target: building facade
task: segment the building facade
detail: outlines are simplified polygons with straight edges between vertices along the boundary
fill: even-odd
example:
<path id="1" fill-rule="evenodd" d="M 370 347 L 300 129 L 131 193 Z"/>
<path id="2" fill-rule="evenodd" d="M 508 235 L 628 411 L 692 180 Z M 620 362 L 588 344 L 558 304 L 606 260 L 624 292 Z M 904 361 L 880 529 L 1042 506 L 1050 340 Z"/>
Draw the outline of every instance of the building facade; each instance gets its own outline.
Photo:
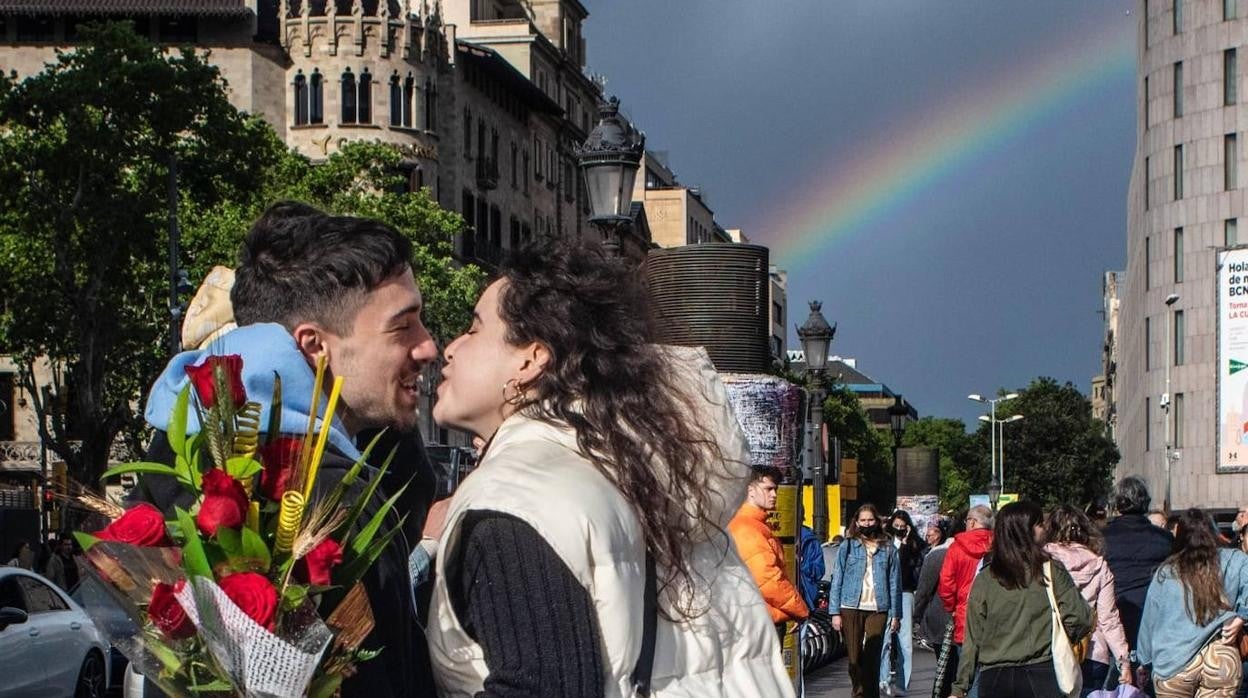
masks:
<path id="1" fill-rule="evenodd" d="M 1229 0 L 1139 0 L 1138 9 L 1137 145 L 1129 191 L 1126 280 L 1116 279 L 1121 305 L 1112 337 L 1106 332 L 1110 423 L 1122 456 L 1116 475 L 1144 475 L 1151 484 L 1155 502 L 1162 503 L 1168 488 L 1171 507 L 1233 508 L 1248 501 L 1248 475 L 1219 471 L 1217 459 L 1217 251 L 1238 245 L 1237 228 L 1245 209 L 1239 142 L 1248 122 L 1248 111 L 1240 106 L 1248 41 L 1248 2 Z"/>

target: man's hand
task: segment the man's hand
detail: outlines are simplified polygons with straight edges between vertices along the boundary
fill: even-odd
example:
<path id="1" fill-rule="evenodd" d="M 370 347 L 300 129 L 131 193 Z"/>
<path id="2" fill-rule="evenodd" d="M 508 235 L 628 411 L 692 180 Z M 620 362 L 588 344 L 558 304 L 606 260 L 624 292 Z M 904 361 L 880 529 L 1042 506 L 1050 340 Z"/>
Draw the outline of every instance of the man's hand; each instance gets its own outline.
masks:
<path id="1" fill-rule="evenodd" d="M 838 632 L 842 631 L 842 619 L 841 615 L 837 614 L 832 616 L 832 625 L 834 630 Z"/>
<path id="2" fill-rule="evenodd" d="M 898 633 L 900 629 L 900 619 L 895 618 L 890 621 L 890 633 Z"/>
<path id="3" fill-rule="evenodd" d="M 440 539 L 444 529 L 451 499 L 447 498 L 435 502 L 431 505 L 427 515 L 425 525 L 422 533 L 422 537 L 435 539 Z"/>

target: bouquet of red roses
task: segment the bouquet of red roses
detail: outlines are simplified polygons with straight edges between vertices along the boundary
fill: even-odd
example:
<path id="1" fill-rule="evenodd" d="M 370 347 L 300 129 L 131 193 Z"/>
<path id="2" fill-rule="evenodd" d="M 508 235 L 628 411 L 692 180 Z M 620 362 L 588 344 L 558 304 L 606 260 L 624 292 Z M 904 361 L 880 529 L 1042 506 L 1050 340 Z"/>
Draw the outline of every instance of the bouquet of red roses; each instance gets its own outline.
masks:
<path id="1" fill-rule="evenodd" d="M 314 489 L 343 379 L 336 378 L 318 421 L 325 372 L 323 362 L 318 367 L 307 430 L 302 438 L 280 437 L 281 383 L 276 381 L 267 430 L 260 430 L 261 405 L 248 400 L 241 380 L 242 360 L 240 356 L 213 356 L 187 370 L 192 382 L 178 394 L 167 435 L 174 457 L 173 465 L 145 462 L 122 464 L 104 474 L 136 473 L 172 477 L 190 496 L 190 508 L 174 508 L 171 518 L 151 504 L 138 504 L 93 534 L 76 533 L 93 574 L 87 580 L 118 603 L 133 623 L 132 631 L 111 640 L 147 678 L 172 695 L 332 696 L 356 664 L 378 654 L 360 645 L 374 623 L 361 578 L 402 525 L 381 534 L 382 523 L 401 491 L 364 516 L 380 477 L 357 483 L 372 444 L 334 487 Z M 188 416 L 193 408 L 198 416 L 199 433 L 188 434 Z"/>

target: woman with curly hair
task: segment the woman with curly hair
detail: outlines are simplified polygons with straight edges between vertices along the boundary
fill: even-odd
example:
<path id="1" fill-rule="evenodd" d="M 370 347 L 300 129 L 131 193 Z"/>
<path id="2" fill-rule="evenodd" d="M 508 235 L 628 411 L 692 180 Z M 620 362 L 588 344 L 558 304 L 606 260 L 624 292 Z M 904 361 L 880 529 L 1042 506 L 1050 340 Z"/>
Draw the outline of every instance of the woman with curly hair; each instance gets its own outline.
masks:
<path id="1" fill-rule="evenodd" d="M 1138 657 L 1141 664 L 1151 666 L 1155 695 L 1159 698 L 1189 698 L 1193 696 L 1234 696 L 1242 676 L 1242 667 L 1236 641 L 1248 616 L 1248 559 L 1239 550 L 1220 548 L 1212 520 L 1201 509 L 1191 508 L 1179 514 L 1172 554 L 1155 572 L 1147 592 L 1138 638 Z"/>
<path id="2" fill-rule="evenodd" d="M 1128 644 L 1122 622 L 1117 608 L 1113 574 L 1103 556 L 1104 538 L 1100 529 L 1087 514 L 1070 505 L 1060 505 L 1051 512 L 1047 521 L 1045 551 L 1067 569 L 1084 599 L 1094 611 L 1096 626 L 1092 638 L 1089 652 L 1082 665 L 1084 695 L 1103 685 L 1112 664 L 1116 659 L 1119 683 L 1132 683 Z"/>
<path id="3" fill-rule="evenodd" d="M 598 248 L 568 241 L 544 240 L 512 257 L 479 298 L 469 330 L 448 345 L 434 416 L 440 425 L 466 430 L 485 442 L 479 464 L 454 495 L 442 537 L 428 631 L 437 681 L 444 696 L 793 695 L 781 662 L 777 638 L 753 581 L 723 528 L 742 501 L 750 472 L 744 439 L 728 405 L 726 392 L 705 354 L 648 344 L 647 301 L 636 273 Z"/>

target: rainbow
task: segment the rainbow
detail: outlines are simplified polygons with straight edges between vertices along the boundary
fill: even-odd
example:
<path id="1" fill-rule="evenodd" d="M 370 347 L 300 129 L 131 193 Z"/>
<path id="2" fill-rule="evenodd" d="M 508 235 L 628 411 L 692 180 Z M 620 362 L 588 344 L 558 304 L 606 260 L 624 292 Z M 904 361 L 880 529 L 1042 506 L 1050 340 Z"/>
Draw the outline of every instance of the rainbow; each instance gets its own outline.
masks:
<path id="1" fill-rule="evenodd" d="M 1131 77 L 1135 71 L 1135 33 L 1118 26 L 1100 27 L 1053 46 L 1042 59 L 1029 64 L 1005 66 L 970 92 L 957 94 L 938 108 L 918 108 L 909 124 L 889 131 L 902 137 L 879 141 L 882 145 L 826 165 L 821 164 L 799 180 L 813 183 L 790 193 L 779 205 L 760 208 L 759 243 L 770 245 L 772 262 L 793 273 L 819 260 L 820 253 L 896 213 L 928 188 L 1037 125 L 1077 100 L 1110 83 Z"/>

